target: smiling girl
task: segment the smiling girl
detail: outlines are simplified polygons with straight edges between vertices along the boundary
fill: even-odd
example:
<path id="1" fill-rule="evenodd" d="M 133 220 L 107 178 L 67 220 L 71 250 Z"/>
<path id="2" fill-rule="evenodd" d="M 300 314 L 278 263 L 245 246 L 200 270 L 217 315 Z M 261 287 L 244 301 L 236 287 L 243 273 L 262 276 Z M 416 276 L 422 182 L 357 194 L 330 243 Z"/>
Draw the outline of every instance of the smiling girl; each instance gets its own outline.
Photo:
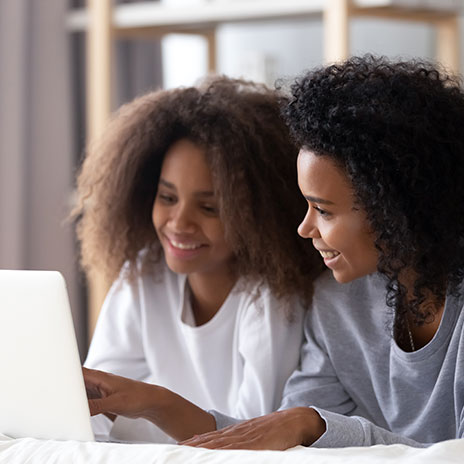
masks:
<path id="1" fill-rule="evenodd" d="M 243 419 L 271 412 L 278 407 L 285 381 L 298 363 L 302 334 L 302 303 L 312 296 L 312 282 L 321 269 L 321 261 L 310 245 L 293 233 L 306 206 L 298 199 L 295 166 L 297 154 L 279 113 L 278 94 L 261 86 L 238 80 L 214 78 L 196 87 L 150 93 L 121 108 L 98 144 L 89 150 L 77 183 L 80 201 L 78 233 L 82 246 L 82 262 L 87 269 L 99 269 L 115 281 L 105 300 L 85 365 L 136 380 L 132 395 L 120 394 L 111 382 L 120 378 L 89 370 L 85 371 L 87 385 L 93 414 L 104 412 L 110 419 L 100 416 L 98 432 L 110 432 L 113 439 L 162 442 L 170 440 L 164 432 L 179 440 L 214 428 L 214 418 L 199 408 L 218 410 Z"/>
<path id="2" fill-rule="evenodd" d="M 290 129 L 301 148 L 297 161 L 299 186 L 307 202 L 307 213 L 298 229 L 300 235 L 312 242 L 323 258 L 328 270 L 316 283 L 312 306 L 305 319 L 305 340 L 300 368 L 292 374 L 286 386 L 280 411 L 189 440 L 185 444 L 215 448 L 260 448 L 283 449 L 301 444 L 319 447 L 337 447 L 400 443 L 420 447 L 444 440 L 464 437 L 464 133 L 464 94 L 457 80 L 439 72 L 432 64 L 418 62 L 390 62 L 385 59 L 366 56 L 309 72 L 294 84 L 285 112 Z M 218 429 L 235 422 L 231 419 L 214 412 Z"/>

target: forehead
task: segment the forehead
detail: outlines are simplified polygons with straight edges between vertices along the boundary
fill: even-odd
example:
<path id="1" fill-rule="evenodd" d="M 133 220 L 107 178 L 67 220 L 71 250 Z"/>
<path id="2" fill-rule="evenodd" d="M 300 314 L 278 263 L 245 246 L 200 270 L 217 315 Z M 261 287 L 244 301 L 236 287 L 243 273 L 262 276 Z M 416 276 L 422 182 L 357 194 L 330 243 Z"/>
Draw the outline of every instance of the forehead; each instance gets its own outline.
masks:
<path id="1" fill-rule="evenodd" d="M 301 149 L 298 156 L 297 165 L 299 186 L 305 196 L 310 196 L 319 198 L 336 203 L 340 203 L 342 199 L 353 201 L 353 191 L 351 183 L 346 175 L 328 156 L 318 155 L 309 150 Z"/>
<path id="2" fill-rule="evenodd" d="M 211 185 L 211 172 L 206 160 L 205 151 L 200 147 L 187 139 L 183 139 L 174 143 L 167 151 L 161 169 L 161 176 L 167 180 L 180 182 L 193 185 L 198 183 Z"/>

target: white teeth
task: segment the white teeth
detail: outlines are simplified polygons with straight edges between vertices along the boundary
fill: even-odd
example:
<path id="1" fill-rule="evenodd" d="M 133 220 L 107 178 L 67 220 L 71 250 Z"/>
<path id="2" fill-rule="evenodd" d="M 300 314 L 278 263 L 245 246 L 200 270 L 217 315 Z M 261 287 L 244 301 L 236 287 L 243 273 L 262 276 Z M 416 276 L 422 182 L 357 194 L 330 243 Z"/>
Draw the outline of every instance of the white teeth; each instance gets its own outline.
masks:
<path id="1" fill-rule="evenodd" d="M 188 244 L 186 244 L 170 240 L 171 243 L 174 247 L 185 250 L 193 250 L 198 248 L 202 245 Z"/>
<path id="2" fill-rule="evenodd" d="M 327 258 L 329 259 L 334 258 L 340 254 L 339 252 L 333 251 L 320 251 L 320 253 L 323 258 Z"/>

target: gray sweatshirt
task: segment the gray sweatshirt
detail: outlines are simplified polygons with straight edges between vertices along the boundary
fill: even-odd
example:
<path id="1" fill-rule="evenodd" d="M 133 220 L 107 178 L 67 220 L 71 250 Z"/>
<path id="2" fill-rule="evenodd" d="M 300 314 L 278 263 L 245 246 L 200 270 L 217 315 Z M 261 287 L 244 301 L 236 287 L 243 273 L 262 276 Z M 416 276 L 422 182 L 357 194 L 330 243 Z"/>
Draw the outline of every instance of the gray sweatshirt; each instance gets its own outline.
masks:
<path id="1" fill-rule="evenodd" d="M 318 280 L 312 307 L 307 314 L 305 324 L 305 342 L 302 350 L 301 367 L 291 375 L 285 388 L 281 409 L 302 406 L 314 407 L 326 422 L 327 430 L 312 446 L 319 447 L 337 447 L 400 443 L 418 447 L 453 438 L 463 438 L 464 432 L 464 291 L 459 296 L 447 295 L 444 312 L 440 326 L 433 339 L 424 347 L 414 352 L 404 352 L 391 337 L 392 311 L 385 304 L 385 280 L 379 275 L 368 276 L 346 284 L 338 284 L 328 271 Z M 232 419 L 214 412 L 218 429 L 236 422 Z"/>

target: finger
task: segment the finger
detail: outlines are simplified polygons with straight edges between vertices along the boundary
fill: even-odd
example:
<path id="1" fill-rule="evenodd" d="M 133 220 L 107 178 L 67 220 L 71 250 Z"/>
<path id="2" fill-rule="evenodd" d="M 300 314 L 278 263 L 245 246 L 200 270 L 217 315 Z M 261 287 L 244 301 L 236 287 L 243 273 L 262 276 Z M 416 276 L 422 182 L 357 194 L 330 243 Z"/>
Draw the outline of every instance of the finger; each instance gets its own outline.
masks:
<path id="1" fill-rule="evenodd" d="M 101 386 L 87 380 L 87 381 L 83 382 L 85 383 L 85 387 L 86 393 L 88 399 L 92 399 L 101 398 L 107 396 L 107 395 L 105 391 Z"/>
<path id="2" fill-rule="evenodd" d="M 96 386 L 98 383 L 98 378 L 93 371 L 86 368 L 82 368 L 82 371 L 85 385 L 88 386 Z"/>
<path id="3" fill-rule="evenodd" d="M 115 410 L 114 412 L 113 401 L 108 398 L 97 398 L 95 399 L 89 399 L 88 403 L 89 405 L 90 414 L 93 416 L 98 414 L 107 413 L 112 413 L 116 414 Z"/>
<path id="4" fill-rule="evenodd" d="M 212 441 L 194 445 L 188 445 L 188 446 L 201 448 L 210 449 L 220 449 L 220 446 L 214 440 Z"/>
<path id="5" fill-rule="evenodd" d="M 103 378 L 108 374 L 105 372 L 92 369 L 90 369 L 83 367 L 82 370 L 84 378 L 84 380 L 90 382 L 94 383 L 98 383 L 102 381 Z"/>
<path id="6" fill-rule="evenodd" d="M 247 441 L 245 442 L 228 443 L 218 444 L 211 449 L 240 449 L 255 450 L 266 449 L 266 448 L 258 446 L 252 442 Z"/>
<path id="7" fill-rule="evenodd" d="M 283 450 L 289 447 L 282 443 L 277 440 L 273 440 L 269 441 L 266 437 L 260 436 L 251 436 L 249 437 L 242 437 L 237 439 L 232 442 L 225 441 L 216 449 L 237 449 L 260 450 Z"/>
<path id="8" fill-rule="evenodd" d="M 189 439 L 179 442 L 180 445 L 188 444 L 193 441 L 198 442 L 225 436 L 225 435 L 230 434 L 234 432 L 235 435 L 241 433 L 242 428 L 240 423 L 240 425 L 234 425 L 223 428 L 219 430 L 215 430 L 210 432 L 206 432 L 202 434 L 198 435 L 194 435 Z"/>
<path id="9" fill-rule="evenodd" d="M 99 396 L 103 395 L 107 392 L 111 390 L 111 386 L 108 380 L 110 374 L 100 371 L 83 368 L 83 372 L 84 382 L 86 389 L 94 391 L 97 390 L 100 394 Z"/>
<path id="10" fill-rule="evenodd" d="M 227 429 L 223 429 L 220 431 L 216 431 L 205 433 L 200 435 L 196 435 L 189 439 L 179 443 L 179 444 L 183 445 L 199 447 L 206 447 L 203 445 L 208 445 L 208 448 L 212 442 L 215 445 L 226 442 L 243 441 L 243 434 L 237 433 L 232 433 L 232 431 L 224 432 Z"/>
<path id="11" fill-rule="evenodd" d="M 256 446 L 252 441 L 240 439 L 241 438 L 226 437 L 228 438 L 219 438 L 208 440 L 204 440 L 200 442 L 193 444 L 189 444 L 186 446 L 198 447 L 210 449 L 262 449 L 262 447 Z"/>
<path id="12" fill-rule="evenodd" d="M 197 442 L 198 443 L 187 444 L 187 446 L 198 447 L 210 449 L 237 449 L 260 450 L 268 449 L 277 450 L 283 450 L 288 448 L 289 446 L 278 441 L 270 441 L 264 437 L 249 435 L 250 436 L 240 435 L 234 435 L 236 436 L 219 437 Z"/>
<path id="13" fill-rule="evenodd" d="M 104 412 L 102 407 L 101 406 L 101 399 L 99 398 L 95 398 L 97 399 L 89 399 L 88 402 L 90 412 L 91 416 L 95 416 L 96 415 Z"/>
<path id="14" fill-rule="evenodd" d="M 102 396 L 102 392 L 96 387 L 92 385 L 87 385 L 85 386 L 86 390 L 86 394 L 88 399 L 92 399 L 101 398 Z"/>
<path id="15" fill-rule="evenodd" d="M 191 446 L 196 447 L 202 444 L 202 443 L 206 443 L 212 440 L 204 438 L 199 438 L 195 436 L 191 438 L 190 439 L 179 442 L 177 443 L 180 445 Z"/>
<path id="16" fill-rule="evenodd" d="M 223 443 L 218 443 L 218 440 L 206 440 L 202 439 L 204 440 L 199 440 L 195 441 L 189 440 L 186 442 L 178 443 L 185 446 L 196 447 L 206 448 L 211 449 L 215 449 Z"/>
<path id="17" fill-rule="evenodd" d="M 177 444 L 183 445 L 192 446 L 193 443 L 197 444 L 198 443 L 206 442 L 210 440 L 218 435 L 218 432 L 210 432 L 199 435 L 195 435 L 189 439 L 181 441 Z"/>
<path id="18" fill-rule="evenodd" d="M 84 378 L 84 379 L 88 379 L 91 380 L 97 378 L 97 377 L 101 371 L 96 370 L 87 368 L 86 367 L 82 367 L 82 371 Z"/>

